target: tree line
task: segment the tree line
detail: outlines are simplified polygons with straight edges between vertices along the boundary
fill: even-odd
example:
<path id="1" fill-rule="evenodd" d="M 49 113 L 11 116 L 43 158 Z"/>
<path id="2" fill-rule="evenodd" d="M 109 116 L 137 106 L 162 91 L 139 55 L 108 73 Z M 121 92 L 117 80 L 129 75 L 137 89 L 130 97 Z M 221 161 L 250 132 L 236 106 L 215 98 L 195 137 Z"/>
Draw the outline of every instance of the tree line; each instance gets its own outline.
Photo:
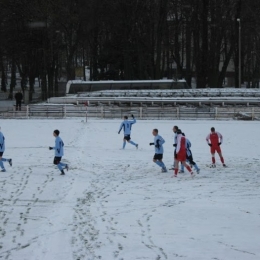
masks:
<path id="1" fill-rule="evenodd" d="M 190 86 L 192 78 L 196 79 L 197 88 L 214 87 L 222 87 L 227 76 L 234 78 L 234 84 L 237 88 L 239 84 L 239 51 L 241 51 L 241 60 L 242 82 L 247 82 L 252 87 L 258 86 L 259 77 L 260 33 L 259 4 L 252 0 L 141 0 L 18 0 L 0 0 L 0 57 L 1 87 L 2 91 L 6 91 L 7 70 L 11 73 L 10 94 L 16 86 L 16 73 L 20 73 L 21 81 L 21 87 L 23 91 L 28 85 L 31 94 L 34 90 L 35 80 L 39 78 L 44 100 L 48 97 L 58 95 L 58 82 L 61 77 L 71 80 L 75 78 L 75 68 L 83 68 L 88 65 L 90 71 L 90 80 L 136 80 L 171 78 L 185 78 Z M 239 50 L 239 40 L 241 40 L 241 50 Z M 239 34 L 239 23 L 242 29 Z"/>

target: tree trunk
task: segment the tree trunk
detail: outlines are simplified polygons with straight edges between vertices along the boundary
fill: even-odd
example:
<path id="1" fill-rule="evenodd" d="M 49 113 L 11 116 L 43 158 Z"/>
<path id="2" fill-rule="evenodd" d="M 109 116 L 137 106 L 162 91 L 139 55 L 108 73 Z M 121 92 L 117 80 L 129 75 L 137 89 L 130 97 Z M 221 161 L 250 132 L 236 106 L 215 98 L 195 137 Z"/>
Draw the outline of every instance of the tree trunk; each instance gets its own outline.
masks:
<path id="1" fill-rule="evenodd" d="M 98 34 L 98 28 L 96 28 L 95 31 L 93 39 L 93 44 L 91 56 L 92 56 L 91 62 L 92 74 L 91 80 L 98 80 L 98 66 L 97 62 L 98 58 L 98 37 L 97 32 Z"/>
<path id="2" fill-rule="evenodd" d="M 191 71 L 191 32 L 190 25 L 188 22 L 186 25 L 186 70 L 185 77 L 187 84 L 187 85 L 191 87 L 192 72 Z"/>
<path id="3" fill-rule="evenodd" d="M 209 0 L 202 0 L 203 6 L 201 12 L 202 29 L 201 32 L 201 45 L 199 59 L 199 66 L 195 69 L 197 69 L 197 87 L 200 88 L 205 88 L 207 85 L 208 65 L 208 18 L 209 4 Z"/>
<path id="4" fill-rule="evenodd" d="M 32 96 L 34 92 L 35 78 L 35 76 L 31 73 L 30 72 L 29 79 L 29 101 L 32 101 Z"/>
<path id="5" fill-rule="evenodd" d="M 219 89 L 221 87 L 223 82 L 225 78 L 225 76 L 227 69 L 229 63 L 233 54 L 234 49 L 233 46 L 234 45 L 231 45 L 225 60 L 220 73 L 218 79 L 218 85 Z"/>
<path id="6" fill-rule="evenodd" d="M 82 55 L 83 63 L 82 61 L 83 65 L 83 80 L 86 81 L 86 74 L 85 69 L 86 65 L 85 56 L 85 49 L 83 45 Z M 56 77 L 55 78 L 56 80 Z"/>
<path id="7" fill-rule="evenodd" d="M 54 95 L 55 97 L 60 96 L 59 93 L 58 77 L 58 70 L 59 72 L 58 66 L 55 67 L 54 76 Z"/>
<path id="8" fill-rule="evenodd" d="M 11 82 L 10 84 L 9 99 L 11 99 L 12 101 L 13 97 L 13 89 L 15 88 L 16 84 L 16 66 L 14 57 L 12 57 L 11 72 Z"/>
<path id="9" fill-rule="evenodd" d="M 67 59 L 66 71 L 67 75 L 67 81 L 72 80 L 76 79 L 75 78 L 75 70 L 73 64 L 73 55 L 70 55 Z"/>
<path id="10" fill-rule="evenodd" d="M 6 81 L 7 81 L 5 68 L 4 66 L 3 57 L 1 60 L 1 70 L 2 74 L 1 79 L 1 89 L 4 93 L 5 92 L 7 91 L 6 84 L 7 86 Z"/>
<path id="11" fill-rule="evenodd" d="M 43 101 L 47 99 L 47 88 L 46 73 L 44 72 L 42 72 L 41 79 L 41 84 L 42 90 L 41 88 L 42 92 L 42 99 Z"/>
<path id="12" fill-rule="evenodd" d="M 235 33 L 234 35 L 236 43 L 236 48 L 234 60 L 235 70 L 235 88 L 239 88 L 239 51 L 242 51 L 240 50 L 239 49 L 239 23 L 237 21 L 238 18 L 241 19 L 241 14 L 242 0 L 238 0 L 237 3 L 236 17 L 235 21 L 236 21 L 235 29 Z M 242 59 L 242 55 L 241 53 L 241 57 Z"/>
<path id="13" fill-rule="evenodd" d="M 161 64 L 162 60 L 162 53 L 163 35 L 164 29 L 167 13 L 167 7 L 168 1 L 166 0 L 160 0 L 159 3 L 159 13 L 157 29 L 157 33 L 156 38 L 157 38 L 156 49 L 156 54 L 155 71 L 156 69 L 155 75 L 155 79 L 160 79 L 162 76 Z"/>
<path id="14" fill-rule="evenodd" d="M 55 96 L 54 95 L 54 68 L 52 65 L 48 70 L 47 74 L 48 80 L 48 98 L 51 97 Z"/>

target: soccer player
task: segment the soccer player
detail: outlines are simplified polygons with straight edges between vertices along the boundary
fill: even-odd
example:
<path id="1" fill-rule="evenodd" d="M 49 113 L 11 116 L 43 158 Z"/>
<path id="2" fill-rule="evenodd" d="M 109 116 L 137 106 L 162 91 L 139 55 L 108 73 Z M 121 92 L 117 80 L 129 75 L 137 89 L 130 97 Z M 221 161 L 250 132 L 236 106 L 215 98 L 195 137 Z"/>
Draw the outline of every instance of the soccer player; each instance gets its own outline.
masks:
<path id="1" fill-rule="evenodd" d="M 177 139 L 177 130 L 179 129 L 178 126 L 174 126 L 172 130 L 173 130 L 174 134 L 174 138 L 173 147 L 175 147 L 174 152 L 174 159 L 176 154 Z M 173 161 L 173 165 L 171 169 L 168 170 L 174 170 L 174 163 Z"/>
<path id="2" fill-rule="evenodd" d="M 157 164 L 158 166 L 162 168 L 162 172 L 167 172 L 167 170 L 163 162 L 162 163 L 164 148 L 163 150 L 163 145 L 165 142 L 165 141 L 158 133 L 158 129 L 153 129 L 152 133 L 154 137 L 154 142 L 149 144 L 155 146 L 155 154 L 153 158 L 153 162 Z"/>
<path id="3" fill-rule="evenodd" d="M 190 149 L 191 145 L 191 143 L 188 138 L 186 138 L 187 146 L 186 152 L 187 160 L 185 161 L 189 162 L 189 163 L 192 167 L 193 165 L 196 171 L 198 175 L 200 171 L 200 170 L 196 163 L 194 162 L 192 153 Z M 184 173 L 184 166 L 185 165 L 181 164 L 181 169 L 179 173 Z M 186 134 L 182 133 L 183 136 L 186 136 L 184 135 Z"/>
<path id="4" fill-rule="evenodd" d="M 55 146 L 53 147 L 49 147 L 49 150 L 55 149 L 55 155 L 53 163 L 56 165 L 61 172 L 60 176 L 61 175 L 65 175 L 64 170 L 65 168 L 68 172 L 68 164 L 65 164 L 61 162 L 62 157 L 64 154 L 64 144 L 62 140 L 59 136 L 60 132 L 59 130 L 54 130 L 53 135 L 55 138 Z"/>
<path id="5" fill-rule="evenodd" d="M 174 135 L 175 133 L 174 138 L 174 143 L 173 145 L 176 149 L 177 143 L 177 132 L 179 128 L 177 127 L 179 126 L 174 126 L 173 129 Z"/>
<path id="6" fill-rule="evenodd" d="M 194 174 L 191 169 L 186 163 L 187 156 L 186 154 L 187 146 L 187 142 L 185 136 L 182 135 L 182 132 L 179 128 L 177 131 L 177 142 L 175 160 L 175 164 L 174 175 L 171 177 L 177 177 L 178 169 L 179 162 L 181 162 L 187 169 L 191 174 L 191 176 L 194 176 Z"/>
<path id="7" fill-rule="evenodd" d="M 220 146 L 222 144 L 223 140 L 223 136 L 218 132 L 216 132 L 214 127 L 211 127 L 211 131 L 206 138 L 206 140 L 209 146 L 210 146 L 210 150 L 212 157 L 212 163 L 211 167 L 215 168 L 216 167 L 215 160 L 215 153 L 216 151 L 219 155 L 221 162 L 223 166 L 223 167 L 227 167 L 226 166 L 224 162 L 224 158 L 223 158 Z"/>
<path id="8" fill-rule="evenodd" d="M 1 126 L 0 129 L 0 162 L 1 172 L 6 172 L 6 170 L 4 166 L 3 162 L 7 162 L 5 161 L 9 162 L 9 165 L 12 166 L 12 159 L 10 159 L 2 158 L 3 155 L 5 150 L 5 138 L 2 132 L 1 131 Z"/>
<path id="9" fill-rule="evenodd" d="M 123 147 L 121 148 L 125 149 L 126 143 L 126 141 L 131 144 L 134 145 L 138 150 L 138 144 L 134 143 L 136 142 L 131 141 L 131 133 L 132 125 L 136 123 L 136 119 L 135 118 L 133 114 L 132 117 L 133 120 L 128 120 L 128 116 L 124 116 L 124 120 L 121 124 L 118 133 L 119 135 L 122 129 L 124 130 Z"/>

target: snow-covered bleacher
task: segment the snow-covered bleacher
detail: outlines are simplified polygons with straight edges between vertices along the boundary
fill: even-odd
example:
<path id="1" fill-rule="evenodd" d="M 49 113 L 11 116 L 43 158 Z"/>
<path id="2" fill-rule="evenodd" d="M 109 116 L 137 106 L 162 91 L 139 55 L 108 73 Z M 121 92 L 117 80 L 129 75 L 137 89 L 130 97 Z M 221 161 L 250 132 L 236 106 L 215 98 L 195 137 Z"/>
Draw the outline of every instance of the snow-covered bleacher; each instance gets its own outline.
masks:
<path id="1" fill-rule="evenodd" d="M 89 92 L 82 93 L 78 93 L 77 97 L 260 97 L 260 89 L 245 89 L 223 88 L 221 89 L 191 89 L 175 90 L 171 89 L 161 90 L 108 90 Z"/>
<path id="2" fill-rule="evenodd" d="M 224 88 L 222 89 L 181 89 L 177 90 L 173 89 L 149 90 L 106 90 L 83 93 L 79 93 L 74 95 L 68 95 L 64 97 L 53 97 L 48 99 L 47 103 L 31 104 L 27 106 L 22 106 L 22 111 L 15 111 L 14 101 L 8 106 L 3 106 L 0 110 L 0 118 L 18 118 L 47 117 L 55 118 L 78 117 L 115 118 L 121 118 L 123 114 L 130 114 L 135 110 L 135 114 L 144 119 L 154 118 L 161 119 L 167 119 L 171 118 L 180 119 L 194 118 L 201 119 L 229 119 L 233 118 L 247 120 L 260 120 L 260 89 L 244 89 Z"/>
<path id="3" fill-rule="evenodd" d="M 176 106 L 180 105 L 193 106 L 200 106 L 207 105 L 213 106 L 218 105 L 222 106 L 229 105 L 241 105 L 248 106 L 252 105 L 257 106 L 260 104 L 260 93 L 259 89 L 187 89 L 183 90 L 106 90 L 83 93 L 79 93 L 76 95 L 68 95 L 65 97 L 56 98 L 56 97 L 48 99 L 48 103 L 55 104 L 84 104 L 88 103 L 88 106 L 109 106 L 113 105 L 120 106 Z"/>

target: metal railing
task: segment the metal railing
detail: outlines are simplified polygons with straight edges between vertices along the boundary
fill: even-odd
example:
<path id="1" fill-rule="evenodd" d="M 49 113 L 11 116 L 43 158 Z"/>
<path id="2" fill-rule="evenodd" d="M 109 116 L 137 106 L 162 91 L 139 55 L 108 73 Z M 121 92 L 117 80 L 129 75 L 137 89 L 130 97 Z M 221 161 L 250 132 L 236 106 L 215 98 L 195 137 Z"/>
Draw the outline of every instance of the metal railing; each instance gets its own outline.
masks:
<path id="1" fill-rule="evenodd" d="M 170 106 L 158 107 L 141 106 L 124 107 L 102 106 L 89 107 L 82 105 L 59 105 L 41 104 L 39 105 L 33 105 L 23 106 L 21 111 L 15 111 L 15 108 L 1 108 L 0 113 L 0 118 L 63 118 L 76 117 L 93 118 L 110 119 L 121 118 L 125 115 L 135 114 L 136 117 L 140 119 L 168 119 L 172 120 L 177 119 L 202 119 L 213 120 L 222 119 L 226 120 L 230 119 L 253 120 L 260 120 L 260 107 L 245 107 L 247 106 L 239 107 L 174 107 Z"/>

